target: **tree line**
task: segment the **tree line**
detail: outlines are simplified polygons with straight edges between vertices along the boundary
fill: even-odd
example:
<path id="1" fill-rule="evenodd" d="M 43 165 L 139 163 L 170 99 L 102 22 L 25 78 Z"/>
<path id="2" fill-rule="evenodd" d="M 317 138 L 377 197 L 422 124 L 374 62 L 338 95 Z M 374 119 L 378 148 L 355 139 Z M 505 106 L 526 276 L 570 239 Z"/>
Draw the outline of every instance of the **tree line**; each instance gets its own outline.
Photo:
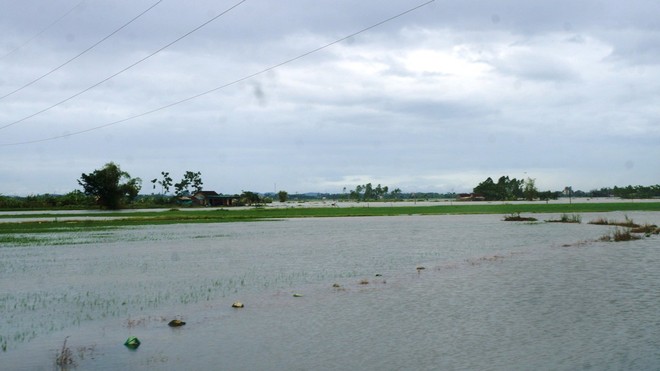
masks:
<path id="1" fill-rule="evenodd" d="M 540 192 L 537 188 L 535 179 L 529 178 L 522 180 L 523 179 L 510 178 L 507 176 L 501 176 L 496 183 L 489 177 L 472 189 L 474 193 L 482 197 L 487 201 L 508 201 L 524 199 L 529 200 L 539 199 L 544 200 L 555 199 L 559 196 L 560 192 L 544 191 Z"/>
<path id="2" fill-rule="evenodd" d="M 659 185 L 643 186 L 640 185 L 636 186 L 629 185 L 625 187 L 601 188 L 597 190 L 592 190 L 588 192 L 584 192 L 578 191 L 574 192 L 576 197 L 617 197 L 625 199 L 639 199 L 660 198 L 660 183 Z"/>
<path id="3" fill-rule="evenodd" d="M 586 192 L 579 190 L 573 191 L 571 187 L 566 187 L 565 192 L 559 191 L 540 191 L 536 188 L 534 179 L 529 178 L 523 180 L 501 176 L 496 183 L 489 177 L 472 189 L 474 193 L 483 196 L 485 200 L 494 201 L 506 201 L 523 199 L 528 200 L 540 199 L 541 200 L 556 199 L 561 196 L 580 197 L 616 197 L 624 199 L 643 199 L 660 198 L 660 185 L 643 186 L 639 185 L 635 186 L 630 185 L 623 187 L 614 186 L 613 188 L 606 187 Z"/>
<path id="4" fill-rule="evenodd" d="M 379 184 L 374 187 L 371 182 L 363 185 L 357 185 L 355 189 L 349 192 L 348 197 L 350 200 L 359 201 L 371 201 L 389 198 L 396 197 L 401 194 L 401 190 L 397 188 L 390 192 L 388 186 L 382 186 Z"/>
<path id="5" fill-rule="evenodd" d="M 142 188 L 142 179 L 132 177 L 115 163 L 111 162 L 88 174 L 83 173 L 78 181 L 83 190 L 75 190 L 63 195 L 32 195 L 25 197 L 13 197 L 0 195 L 0 209 L 46 208 L 87 208 L 97 206 L 109 209 L 115 209 L 131 205 L 137 207 L 163 206 L 175 204 L 179 197 L 196 193 L 203 190 L 201 172 L 186 171 L 179 182 L 175 183 L 169 172 L 161 171 L 161 176 L 151 180 L 153 192 L 159 188 L 160 194 L 138 195 Z M 386 200 L 456 198 L 453 192 L 444 194 L 432 192 L 404 193 L 398 187 L 390 191 L 390 187 L 368 183 L 356 187 L 350 191 L 345 188 L 341 194 L 322 193 L 290 195 L 285 191 L 261 196 L 258 192 L 244 191 L 239 195 L 234 195 L 239 204 L 256 205 L 267 203 L 276 198 L 282 203 L 290 199 L 301 200 L 313 200 L 330 199 L 334 200 L 371 201 Z M 528 178 L 524 180 L 502 176 L 496 182 L 489 177 L 473 188 L 473 192 L 486 200 L 503 201 L 524 199 L 529 200 L 539 199 L 544 200 L 555 199 L 565 194 L 560 191 L 539 191 L 536 186 L 535 179 Z M 640 198 L 660 198 L 660 185 L 644 186 L 629 186 L 622 187 L 602 188 L 585 192 L 579 190 L 570 192 L 571 197 L 617 197 L 625 199 Z"/>

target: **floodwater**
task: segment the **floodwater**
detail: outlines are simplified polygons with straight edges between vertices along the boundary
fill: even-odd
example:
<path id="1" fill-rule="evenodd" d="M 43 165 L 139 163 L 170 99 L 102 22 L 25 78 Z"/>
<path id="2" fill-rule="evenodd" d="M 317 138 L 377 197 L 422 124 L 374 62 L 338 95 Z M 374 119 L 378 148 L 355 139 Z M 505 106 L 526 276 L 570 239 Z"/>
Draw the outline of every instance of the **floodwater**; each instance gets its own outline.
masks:
<path id="1" fill-rule="evenodd" d="M 660 247 L 658 235 L 631 242 L 594 242 L 613 228 L 586 224 L 597 217 L 624 220 L 623 213 L 582 214 L 583 224 L 503 222 L 499 215 L 445 216 L 417 216 L 295 219 L 264 222 L 154 226 L 50 236 L 50 242 L 36 246 L 0 246 L 0 370 L 58 370 L 55 360 L 66 339 L 76 369 L 197 370 L 400 370 L 580 370 L 660 369 Z M 630 212 L 625 215 L 639 223 L 660 224 L 660 213 Z M 137 336 L 143 343 L 135 351 L 122 346 L 128 336 Z M 188 323 L 183 327 L 169 328 L 167 322 L 176 318 Z M 244 302 L 244 309 L 231 308 L 233 301 Z M 533 215 L 542 221 L 559 215 Z"/>

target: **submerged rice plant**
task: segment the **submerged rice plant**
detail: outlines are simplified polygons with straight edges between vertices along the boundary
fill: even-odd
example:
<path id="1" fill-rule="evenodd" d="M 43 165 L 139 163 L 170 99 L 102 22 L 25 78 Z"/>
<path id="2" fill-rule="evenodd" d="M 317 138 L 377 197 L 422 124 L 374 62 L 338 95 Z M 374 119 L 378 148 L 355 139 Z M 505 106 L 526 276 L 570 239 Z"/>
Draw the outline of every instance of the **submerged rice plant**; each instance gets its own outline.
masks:
<path id="1" fill-rule="evenodd" d="M 653 224 L 647 223 L 631 229 L 632 234 L 633 233 L 642 233 L 648 236 L 652 234 L 660 234 L 660 229 L 659 227 Z"/>
<path id="2" fill-rule="evenodd" d="M 580 214 L 570 214 L 563 213 L 559 219 L 556 219 L 546 220 L 546 222 L 567 223 L 574 223 L 579 224 L 582 222 L 582 218 Z"/>
<path id="3" fill-rule="evenodd" d="M 599 218 L 591 221 L 587 224 L 600 225 L 610 225 L 631 228 L 637 228 L 641 226 L 633 222 L 633 220 L 626 215 L 625 216 L 625 221 L 621 221 L 609 220 L 606 218 Z"/>
<path id="4" fill-rule="evenodd" d="M 618 242 L 636 240 L 641 239 L 641 237 L 631 232 L 631 229 L 627 228 L 616 228 L 615 230 L 601 237 L 600 241 L 605 241 Z"/>
<path id="5" fill-rule="evenodd" d="M 513 213 L 509 215 L 506 215 L 503 220 L 506 221 L 537 221 L 537 219 L 532 217 L 524 217 L 520 215 L 520 212 L 516 212 L 518 213 Z"/>
<path id="6" fill-rule="evenodd" d="M 62 347 L 57 354 L 55 362 L 58 367 L 62 369 L 66 369 L 70 366 L 75 366 L 75 362 L 73 353 L 69 347 L 68 348 L 67 343 L 68 335 L 64 340 Z"/>

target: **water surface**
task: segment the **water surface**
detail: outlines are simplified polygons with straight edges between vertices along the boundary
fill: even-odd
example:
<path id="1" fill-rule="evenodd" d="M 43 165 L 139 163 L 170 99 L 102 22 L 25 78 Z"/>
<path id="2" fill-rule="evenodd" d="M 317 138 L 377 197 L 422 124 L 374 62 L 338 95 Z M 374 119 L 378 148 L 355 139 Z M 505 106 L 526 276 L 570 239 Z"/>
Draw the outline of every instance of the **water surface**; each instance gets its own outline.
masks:
<path id="1" fill-rule="evenodd" d="M 2 369 L 49 370 L 55 368 L 55 357 L 66 336 L 79 369 L 251 369 L 256 370 L 435 369 L 494 370 L 657 369 L 660 365 L 660 320 L 655 309 L 660 306 L 658 236 L 625 243 L 593 242 L 611 228 L 585 224 L 598 217 L 624 219 L 623 213 L 582 214 L 584 224 L 510 223 L 495 215 L 297 219 L 265 222 L 154 226 L 57 236 L 64 244 L 0 247 L 0 331 L 6 350 L 0 352 Z M 636 221 L 660 224 L 660 213 L 637 212 L 626 215 Z M 137 351 L 129 351 L 122 344 L 130 334 L 143 340 Z M 169 329 L 167 320 L 181 317 L 188 325 Z M 230 308 L 235 299 L 246 303 L 243 309 Z M 539 215 L 541 221 L 558 215 Z"/>

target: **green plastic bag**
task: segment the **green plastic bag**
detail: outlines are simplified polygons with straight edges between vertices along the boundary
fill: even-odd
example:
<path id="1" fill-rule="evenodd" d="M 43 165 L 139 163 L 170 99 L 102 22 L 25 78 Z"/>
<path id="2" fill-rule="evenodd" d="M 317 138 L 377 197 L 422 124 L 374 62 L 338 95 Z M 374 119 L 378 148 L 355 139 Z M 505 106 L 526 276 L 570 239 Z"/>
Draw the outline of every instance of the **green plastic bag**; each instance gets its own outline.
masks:
<path id="1" fill-rule="evenodd" d="M 139 339 L 137 337 L 133 336 L 129 336 L 125 343 L 123 344 L 127 347 L 133 349 L 135 349 L 139 347 L 141 343 Z"/>

